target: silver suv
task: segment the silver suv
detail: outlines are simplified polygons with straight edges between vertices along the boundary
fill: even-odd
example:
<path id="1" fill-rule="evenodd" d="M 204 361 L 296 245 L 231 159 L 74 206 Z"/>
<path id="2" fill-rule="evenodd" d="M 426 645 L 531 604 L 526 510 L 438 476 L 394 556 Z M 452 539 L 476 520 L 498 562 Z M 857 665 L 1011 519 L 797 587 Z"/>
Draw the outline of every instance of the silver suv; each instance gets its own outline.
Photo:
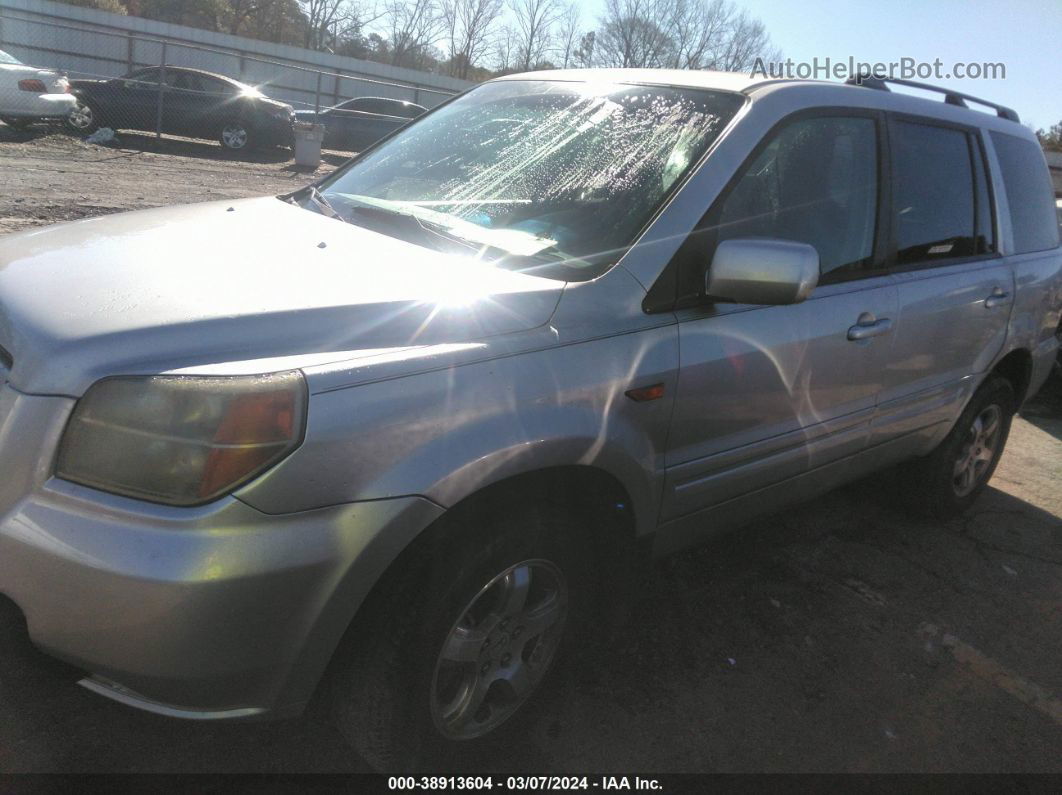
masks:
<path id="1" fill-rule="evenodd" d="M 174 717 L 222 719 L 299 713 L 324 678 L 339 726 L 375 766 L 401 766 L 491 734 L 523 705 L 558 655 L 649 559 L 885 467 L 898 466 L 911 502 L 941 516 L 965 510 L 993 475 L 1015 410 L 1046 379 L 1057 348 L 1062 260 L 1047 168 L 1034 138 L 1012 111 L 948 92 L 944 101 L 894 92 L 884 83 L 765 82 L 723 73 L 624 70 L 533 73 L 486 82 L 429 113 L 314 185 L 288 196 L 140 211 L 26 232 L 0 239 L 0 589 L 23 610 L 33 642 L 84 671 L 83 686 L 126 704 Z"/>

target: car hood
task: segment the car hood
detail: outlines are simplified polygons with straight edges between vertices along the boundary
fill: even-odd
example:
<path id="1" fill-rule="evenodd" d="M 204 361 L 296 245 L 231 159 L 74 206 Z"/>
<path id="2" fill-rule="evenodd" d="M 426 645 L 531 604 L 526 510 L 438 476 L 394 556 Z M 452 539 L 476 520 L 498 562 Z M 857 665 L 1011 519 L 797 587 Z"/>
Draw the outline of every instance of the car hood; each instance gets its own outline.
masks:
<path id="1" fill-rule="evenodd" d="M 461 342 L 534 328 L 548 322 L 563 289 L 563 282 L 489 267 L 474 260 L 429 249 L 317 214 L 272 197 L 137 211 L 32 230 L 0 238 L 0 344 L 12 357 L 11 384 L 26 392 L 78 396 L 96 379 L 113 374 L 154 373 L 209 364 L 308 355 L 320 362 L 322 353 L 394 347 Z"/>

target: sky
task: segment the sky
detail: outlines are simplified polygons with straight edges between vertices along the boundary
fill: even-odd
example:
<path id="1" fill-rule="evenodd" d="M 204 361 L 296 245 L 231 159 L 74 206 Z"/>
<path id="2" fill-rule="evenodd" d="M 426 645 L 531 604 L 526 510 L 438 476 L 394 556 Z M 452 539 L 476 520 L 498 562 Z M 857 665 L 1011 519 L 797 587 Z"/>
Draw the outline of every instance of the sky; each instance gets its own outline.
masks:
<path id="1" fill-rule="evenodd" d="M 813 58 L 873 62 L 897 61 L 906 56 L 925 63 L 940 58 L 946 73 L 955 62 L 1002 62 L 1006 68 L 1005 79 L 924 80 L 1014 108 L 1023 122 L 1040 129 L 1062 121 L 1062 0 L 861 0 L 734 0 L 763 22 L 783 57 L 810 62 Z M 605 0 L 576 0 L 583 10 L 584 26 L 599 14 Z"/>

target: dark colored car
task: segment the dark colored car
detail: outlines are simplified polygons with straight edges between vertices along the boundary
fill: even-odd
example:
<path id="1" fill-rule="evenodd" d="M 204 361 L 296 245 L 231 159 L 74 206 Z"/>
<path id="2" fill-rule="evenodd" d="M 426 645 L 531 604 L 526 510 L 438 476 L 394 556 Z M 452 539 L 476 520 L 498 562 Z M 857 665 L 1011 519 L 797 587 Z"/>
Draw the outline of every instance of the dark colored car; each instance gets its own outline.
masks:
<path id="1" fill-rule="evenodd" d="M 225 76 L 190 68 L 167 66 L 138 69 L 123 77 L 106 80 L 74 80 L 71 87 L 79 102 L 68 118 L 69 124 L 79 132 L 89 133 L 100 127 L 155 131 L 158 122 L 161 98 L 161 128 L 163 133 L 218 140 L 225 149 L 238 150 L 267 145 L 292 145 L 294 110 L 291 106 L 266 97 L 257 89 Z"/>
<path id="2" fill-rule="evenodd" d="M 331 148 L 349 150 L 361 150 L 424 113 L 427 108 L 408 101 L 376 97 L 359 97 L 341 103 L 317 113 L 311 110 L 301 110 L 296 112 L 297 121 L 319 122 L 325 126 L 324 145 Z"/>

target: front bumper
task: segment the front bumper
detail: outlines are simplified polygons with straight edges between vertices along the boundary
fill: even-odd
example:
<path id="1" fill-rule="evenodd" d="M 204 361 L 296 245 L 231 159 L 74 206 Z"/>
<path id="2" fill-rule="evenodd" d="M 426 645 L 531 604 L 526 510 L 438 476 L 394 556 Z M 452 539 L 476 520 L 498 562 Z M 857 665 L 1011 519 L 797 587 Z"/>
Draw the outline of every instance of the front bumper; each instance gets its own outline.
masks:
<path id="1" fill-rule="evenodd" d="M 257 130 L 262 137 L 262 142 L 269 145 L 280 146 L 294 146 L 294 118 L 271 116 L 267 115 L 257 125 Z"/>
<path id="2" fill-rule="evenodd" d="M 7 387 L 0 390 L 0 461 L 8 476 L 0 485 L 0 590 L 22 608 L 32 641 L 45 651 L 88 672 L 86 686 L 125 703 L 177 717 L 216 718 L 295 714 L 306 704 L 341 635 L 371 587 L 406 543 L 443 511 L 419 496 L 338 506 L 286 515 L 266 515 L 230 496 L 198 508 L 171 508 L 105 494 L 50 477 L 51 454 L 36 458 L 36 451 L 53 451 L 74 401 L 64 398 L 26 396 Z"/>

